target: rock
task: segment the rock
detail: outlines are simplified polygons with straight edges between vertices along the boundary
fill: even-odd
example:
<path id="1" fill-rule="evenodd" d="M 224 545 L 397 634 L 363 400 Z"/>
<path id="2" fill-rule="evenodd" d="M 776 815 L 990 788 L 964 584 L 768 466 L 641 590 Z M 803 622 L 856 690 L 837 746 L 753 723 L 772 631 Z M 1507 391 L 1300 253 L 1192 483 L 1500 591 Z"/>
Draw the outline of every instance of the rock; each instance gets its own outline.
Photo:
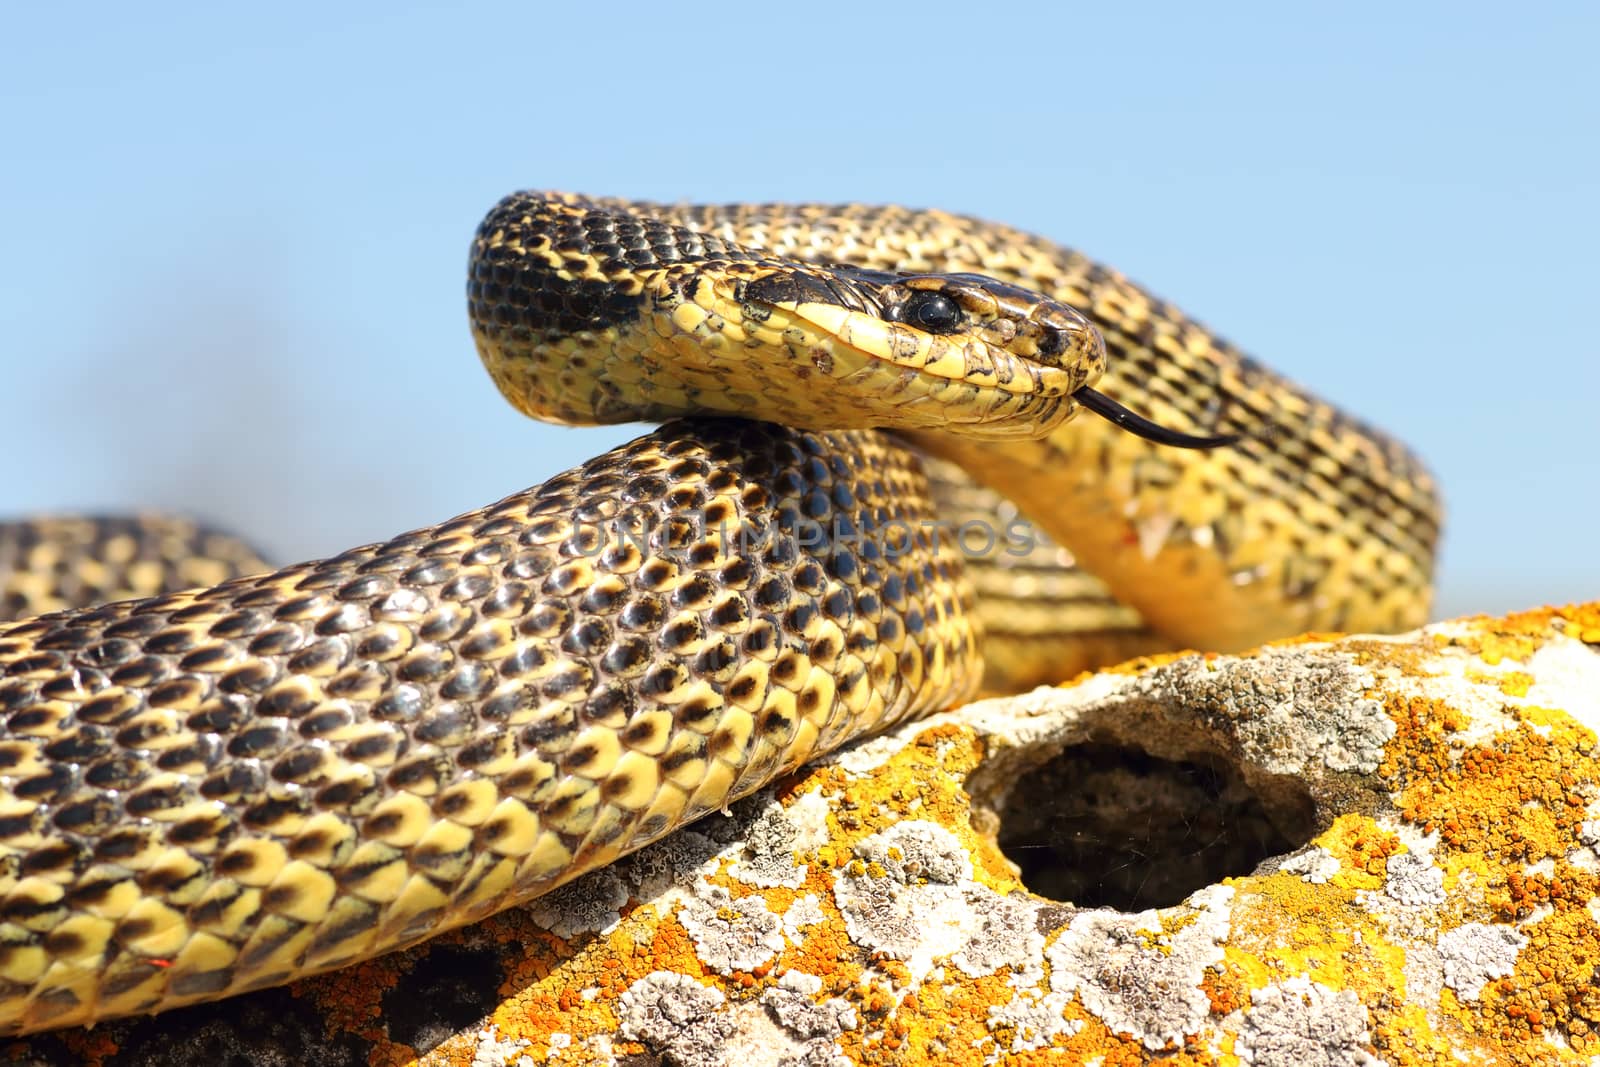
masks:
<path id="1" fill-rule="evenodd" d="M 1459 620 L 1401 637 L 1304 638 L 1244 655 L 1146 658 L 1057 688 L 971 705 L 854 746 L 689 829 L 543 899 L 414 950 L 294 986 L 157 1017 L 0 1044 L 0 1063 L 183 1064 L 604 1064 L 757 1065 L 1222 1062 L 1253 1064 L 1590 1063 L 1600 1054 L 1600 603 L 1500 618 Z"/>

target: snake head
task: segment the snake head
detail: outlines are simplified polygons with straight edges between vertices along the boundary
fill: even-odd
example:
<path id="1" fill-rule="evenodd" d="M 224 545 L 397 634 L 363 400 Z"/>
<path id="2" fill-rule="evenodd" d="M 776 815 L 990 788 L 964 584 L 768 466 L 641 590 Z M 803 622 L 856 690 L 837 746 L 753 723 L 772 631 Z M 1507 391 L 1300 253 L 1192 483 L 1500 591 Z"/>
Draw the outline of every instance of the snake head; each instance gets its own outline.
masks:
<path id="1" fill-rule="evenodd" d="M 1105 368 L 1105 346 L 1097 329 L 1073 308 L 995 279 L 966 274 L 903 274 L 842 266 L 762 271 L 738 287 L 735 295 L 747 332 L 788 348 L 784 371 L 802 379 L 785 388 L 787 410 L 779 421 L 796 422 L 818 408 L 827 424 L 952 430 L 972 437 L 1039 437 L 1073 414 L 1073 393 L 1099 378 Z M 834 381 L 827 387 L 809 382 L 819 370 Z"/>
<path id="2" fill-rule="evenodd" d="M 1031 290 L 975 273 L 907 274 L 840 266 L 813 273 L 776 271 L 749 283 L 738 294 L 747 316 L 768 321 L 777 308 L 821 333 L 823 341 L 805 335 L 802 343 L 814 354 L 828 352 L 818 366 L 839 367 L 838 353 L 846 353 L 847 383 L 873 384 L 863 408 L 888 401 L 894 408 L 894 425 L 949 429 L 980 437 L 1040 436 L 1071 416 L 1079 405 L 1146 439 L 1177 447 L 1206 448 L 1228 443 L 1230 438 L 1194 436 L 1160 427 L 1091 388 L 1106 370 L 1106 349 L 1099 330 L 1075 308 Z"/>

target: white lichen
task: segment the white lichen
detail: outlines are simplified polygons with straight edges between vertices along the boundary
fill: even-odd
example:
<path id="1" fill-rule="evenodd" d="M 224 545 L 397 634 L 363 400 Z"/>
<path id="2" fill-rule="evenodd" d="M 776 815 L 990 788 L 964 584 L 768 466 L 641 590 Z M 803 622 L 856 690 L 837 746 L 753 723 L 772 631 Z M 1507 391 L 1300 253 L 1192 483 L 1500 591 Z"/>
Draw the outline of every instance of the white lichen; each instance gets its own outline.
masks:
<path id="1" fill-rule="evenodd" d="M 721 847 L 709 837 L 691 828 L 678 831 L 622 860 L 614 869 L 620 870 L 640 900 L 655 900 L 673 889 L 686 887 L 696 880 L 713 874 L 721 864 L 717 857 Z"/>
<path id="2" fill-rule="evenodd" d="M 1312 884 L 1325 884 L 1337 874 L 1341 865 L 1339 860 L 1332 852 L 1320 846 L 1314 846 L 1283 861 L 1279 868 L 1282 872 L 1299 876 L 1305 881 Z"/>
<path id="3" fill-rule="evenodd" d="M 964 893 L 967 908 L 974 919 L 966 945 L 952 956 L 952 962 L 969 977 L 977 978 L 992 974 L 1004 967 L 1010 968 L 1012 985 L 1022 988 L 1036 988 L 1043 979 L 1044 938 L 1038 928 L 1040 906 L 1038 900 L 1025 894 L 1002 896 L 985 886 L 975 883 Z"/>
<path id="4" fill-rule="evenodd" d="M 1074 1036 L 1084 1027 L 1082 1020 L 1068 1020 L 1062 1015 L 1071 998 L 1059 993 L 1050 993 L 1036 998 L 1019 994 L 1003 1005 L 990 1006 L 985 1023 L 991 1032 L 1011 1031 L 1007 1047 L 1012 1054 L 1049 1047 L 1056 1036 Z"/>
<path id="5" fill-rule="evenodd" d="M 729 871 L 732 877 L 759 888 L 798 888 L 803 885 L 807 874 L 807 866 L 796 862 L 794 853 L 820 845 L 811 818 L 813 804 L 802 809 L 800 801 L 787 808 L 773 800 L 748 827 Z M 806 796 L 821 798 L 814 791 Z"/>
<path id="6" fill-rule="evenodd" d="M 1338 991 L 1300 975 L 1253 992 L 1250 1007 L 1244 1011 L 1234 1050 L 1244 1064 L 1304 1067 L 1380 1067 L 1381 1062 L 1368 1050 L 1370 1035 L 1366 1009 L 1352 990 Z"/>
<path id="7" fill-rule="evenodd" d="M 1201 985 L 1207 969 L 1221 962 L 1229 923 L 1227 907 L 1233 896 L 1231 888 L 1212 887 L 1192 895 L 1186 905 L 1163 912 L 1148 911 L 1131 915 L 1102 910 L 1078 914 L 1046 952 L 1052 991 L 1077 997 L 1086 1009 L 1114 1031 L 1131 1034 L 1148 1049 L 1160 1050 L 1201 1029 L 1210 1011 L 1210 1001 Z"/>
<path id="8" fill-rule="evenodd" d="M 909 731 L 899 731 L 867 738 L 846 746 L 813 762 L 816 766 L 835 765 L 854 776 L 860 777 L 871 773 L 887 762 L 905 746 L 914 733 Z"/>
<path id="9" fill-rule="evenodd" d="M 754 895 L 733 899 L 727 889 L 719 886 L 702 885 L 680 909 L 677 917 L 694 942 L 697 957 L 709 968 L 722 974 L 753 970 L 771 961 L 785 946 L 782 918 L 770 911 L 762 898 Z"/>
<path id="10" fill-rule="evenodd" d="M 501 1037 L 496 1027 L 491 1025 L 477 1032 L 471 1067 L 533 1067 L 534 1060 L 524 1051 L 532 1043 L 526 1038 L 511 1039 Z"/>
<path id="11" fill-rule="evenodd" d="M 937 824 L 914 820 L 902 822 L 857 844 L 855 861 L 842 867 L 835 875 L 834 896 L 851 940 L 869 949 L 906 962 L 913 975 L 925 975 L 935 961 L 966 948 L 976 925 L 964 892 L 972 877 L 971 862 L 955 835 Z"/>
<path id="12" fill-rule="evenodd" d="M 1476 1000 L 1489 980 L 1508 976 L 1513 972 L 1518 955 L 1527 942 L 1527 937 L 1513 927 L 1478 923 L 1467 923 L 1440 934 L 1437 946 L 1444 974 L 1444 981 L 1460 999 L 1468 1001 Z"/>
<path id="13" fill-rule="evenodd" d="M 1383 888 L 1384 894 L 1397 903 L 1410 907 L 1436 906 L 1446 899 L 1443 870 L 1433 864 L 1429 856 L 1412 852 L 1391 855 L 1386 864 L 1386 878 Z"/>
<path id="14" fill-rule="evenodd" d="M 629 891 L 615 871 L 607 867 L 586 874 L 565 885 L 526 904 L 531 919 L 560 938 L 569 939 L 584 933 L 607 933 L 620 922 L 622 909 L 629 899 Z"/>
<path id="15" fill-rule="evenodd" d="M 643 1043 L 667 1063 L 680 1067 L 706 1067 L 735 1064 L 745 1067 L 852 1067 L 835 1039 L 860 1023 L 851 1004 L 839 998 L 815 999 L 824 985 L 817 976 L 789 971 L 756 1000 L 731 1003 L 719 992 L 676 972 L 657 971 L 634 983 L 618 1001 L 622 1036 Z"/>
<path id="16" fill-rule="evenodd" d="M 1190 705 L 1201 704 L 1211 714 L 1225 717 L 1234 736 L 1240 760 L 1275 775 L 1298 775 L 1318 767 L 1341 773 L 1371 774 L 1378 768 L 1385 747 L 1397 730 L 1381 702 L 1366 695 L 1375 680 L 1349 653 L 1298 648 L 1263 649 L 1255 657 L 1217 661 L 1183 660 L 1149 676 L 1153 686 L 1170 686 L 1173 698 Z"/>
<path id="17" fill-rule="evenodd" d="M 726 999 L 720 991 L 703 985 L 691 977 L 671 971 L 655 971 L 636 981 L 618 999 L 618 1013 L 621 1035 L 628 1039 L 642 1042 L 670 1057 L 683 1067 L 714 1067 L 725 1062 L 721 1057 L 720 1045 L 734 1033 L 734 1023 L 723 1010 Z"/>
<path id="18" fill-rule="evenodd" d="M 815 894 L 807 893 L 793 901 L 782 915 L 784 932 L 792 940 L 798 940 L 804 927 L 826 923 L 829 917 L 822 909 L 820 900 Z"/>
<path id="19" fill-rule="evenodd" d="M 819 1002 L 814 999 L 824 986 L 821 978 L 806 972 L 791 970 L 781 975 L 776 985 L 765 990 L 760 999 L 774 1021 L 795 1037 L 807 1041 L 825 1040 L 830 1042 L 846 1031 L 855 1029 L 860 1021 L 853 1006 L 841 998 L 827 998 Z"/>

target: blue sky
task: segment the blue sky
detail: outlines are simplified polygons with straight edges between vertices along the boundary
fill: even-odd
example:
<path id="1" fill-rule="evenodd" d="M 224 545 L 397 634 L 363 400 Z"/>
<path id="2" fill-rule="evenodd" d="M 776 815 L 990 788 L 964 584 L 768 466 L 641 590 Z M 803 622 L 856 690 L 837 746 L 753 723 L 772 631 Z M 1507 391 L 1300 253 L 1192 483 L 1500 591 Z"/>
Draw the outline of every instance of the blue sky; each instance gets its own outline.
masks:
<path id="1" fill-rule="evenodd" d="M 1112 263 L 1288 374 L 1413 443 L 1441 478 L 1450 510 L 1438 612 L 1446 615 L 1600 596 L 1595 429 L 1600 403 L 1595 316 L 1600 238 L 1600 81 L 1593 55 L 1600 17 L 1582 6 L 1351 5 L 1333 9 L 1198 5 L 729 5 L 686 5 L 212 5 L 14 5 L 1 40 L 0 381 L 12 458 L 0 480 L 0 512 L 155 505 L 200 512 L 254 537 L 281 560 L 318 556 L 437 520 L 526 486 L 638 432 L 632 427 L 572 431 L 531 424 L 502 403 L 477 364 L 464 321 L 463 271 L 468 240 L 482 212 L 512 188 L 543 187 L 671 199 L 893 201 L 972 212 L 1046 234 Z"/>

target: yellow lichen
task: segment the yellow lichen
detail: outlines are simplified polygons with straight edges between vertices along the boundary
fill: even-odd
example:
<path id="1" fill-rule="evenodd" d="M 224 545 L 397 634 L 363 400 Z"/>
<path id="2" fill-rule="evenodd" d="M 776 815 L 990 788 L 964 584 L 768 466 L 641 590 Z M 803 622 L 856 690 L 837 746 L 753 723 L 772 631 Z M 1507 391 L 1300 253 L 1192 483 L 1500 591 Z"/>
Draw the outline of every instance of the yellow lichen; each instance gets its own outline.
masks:
<path id="1" fill-rule="evenodd" d="M 1502 672 L 1469 670 L 1464 675 L 1470 681 L 1497 687 L 1505 695 L 1521 698 L 1525 697 L 1535 681 L 1533 676 L 1523 671 L 1511 670 Z"/>

